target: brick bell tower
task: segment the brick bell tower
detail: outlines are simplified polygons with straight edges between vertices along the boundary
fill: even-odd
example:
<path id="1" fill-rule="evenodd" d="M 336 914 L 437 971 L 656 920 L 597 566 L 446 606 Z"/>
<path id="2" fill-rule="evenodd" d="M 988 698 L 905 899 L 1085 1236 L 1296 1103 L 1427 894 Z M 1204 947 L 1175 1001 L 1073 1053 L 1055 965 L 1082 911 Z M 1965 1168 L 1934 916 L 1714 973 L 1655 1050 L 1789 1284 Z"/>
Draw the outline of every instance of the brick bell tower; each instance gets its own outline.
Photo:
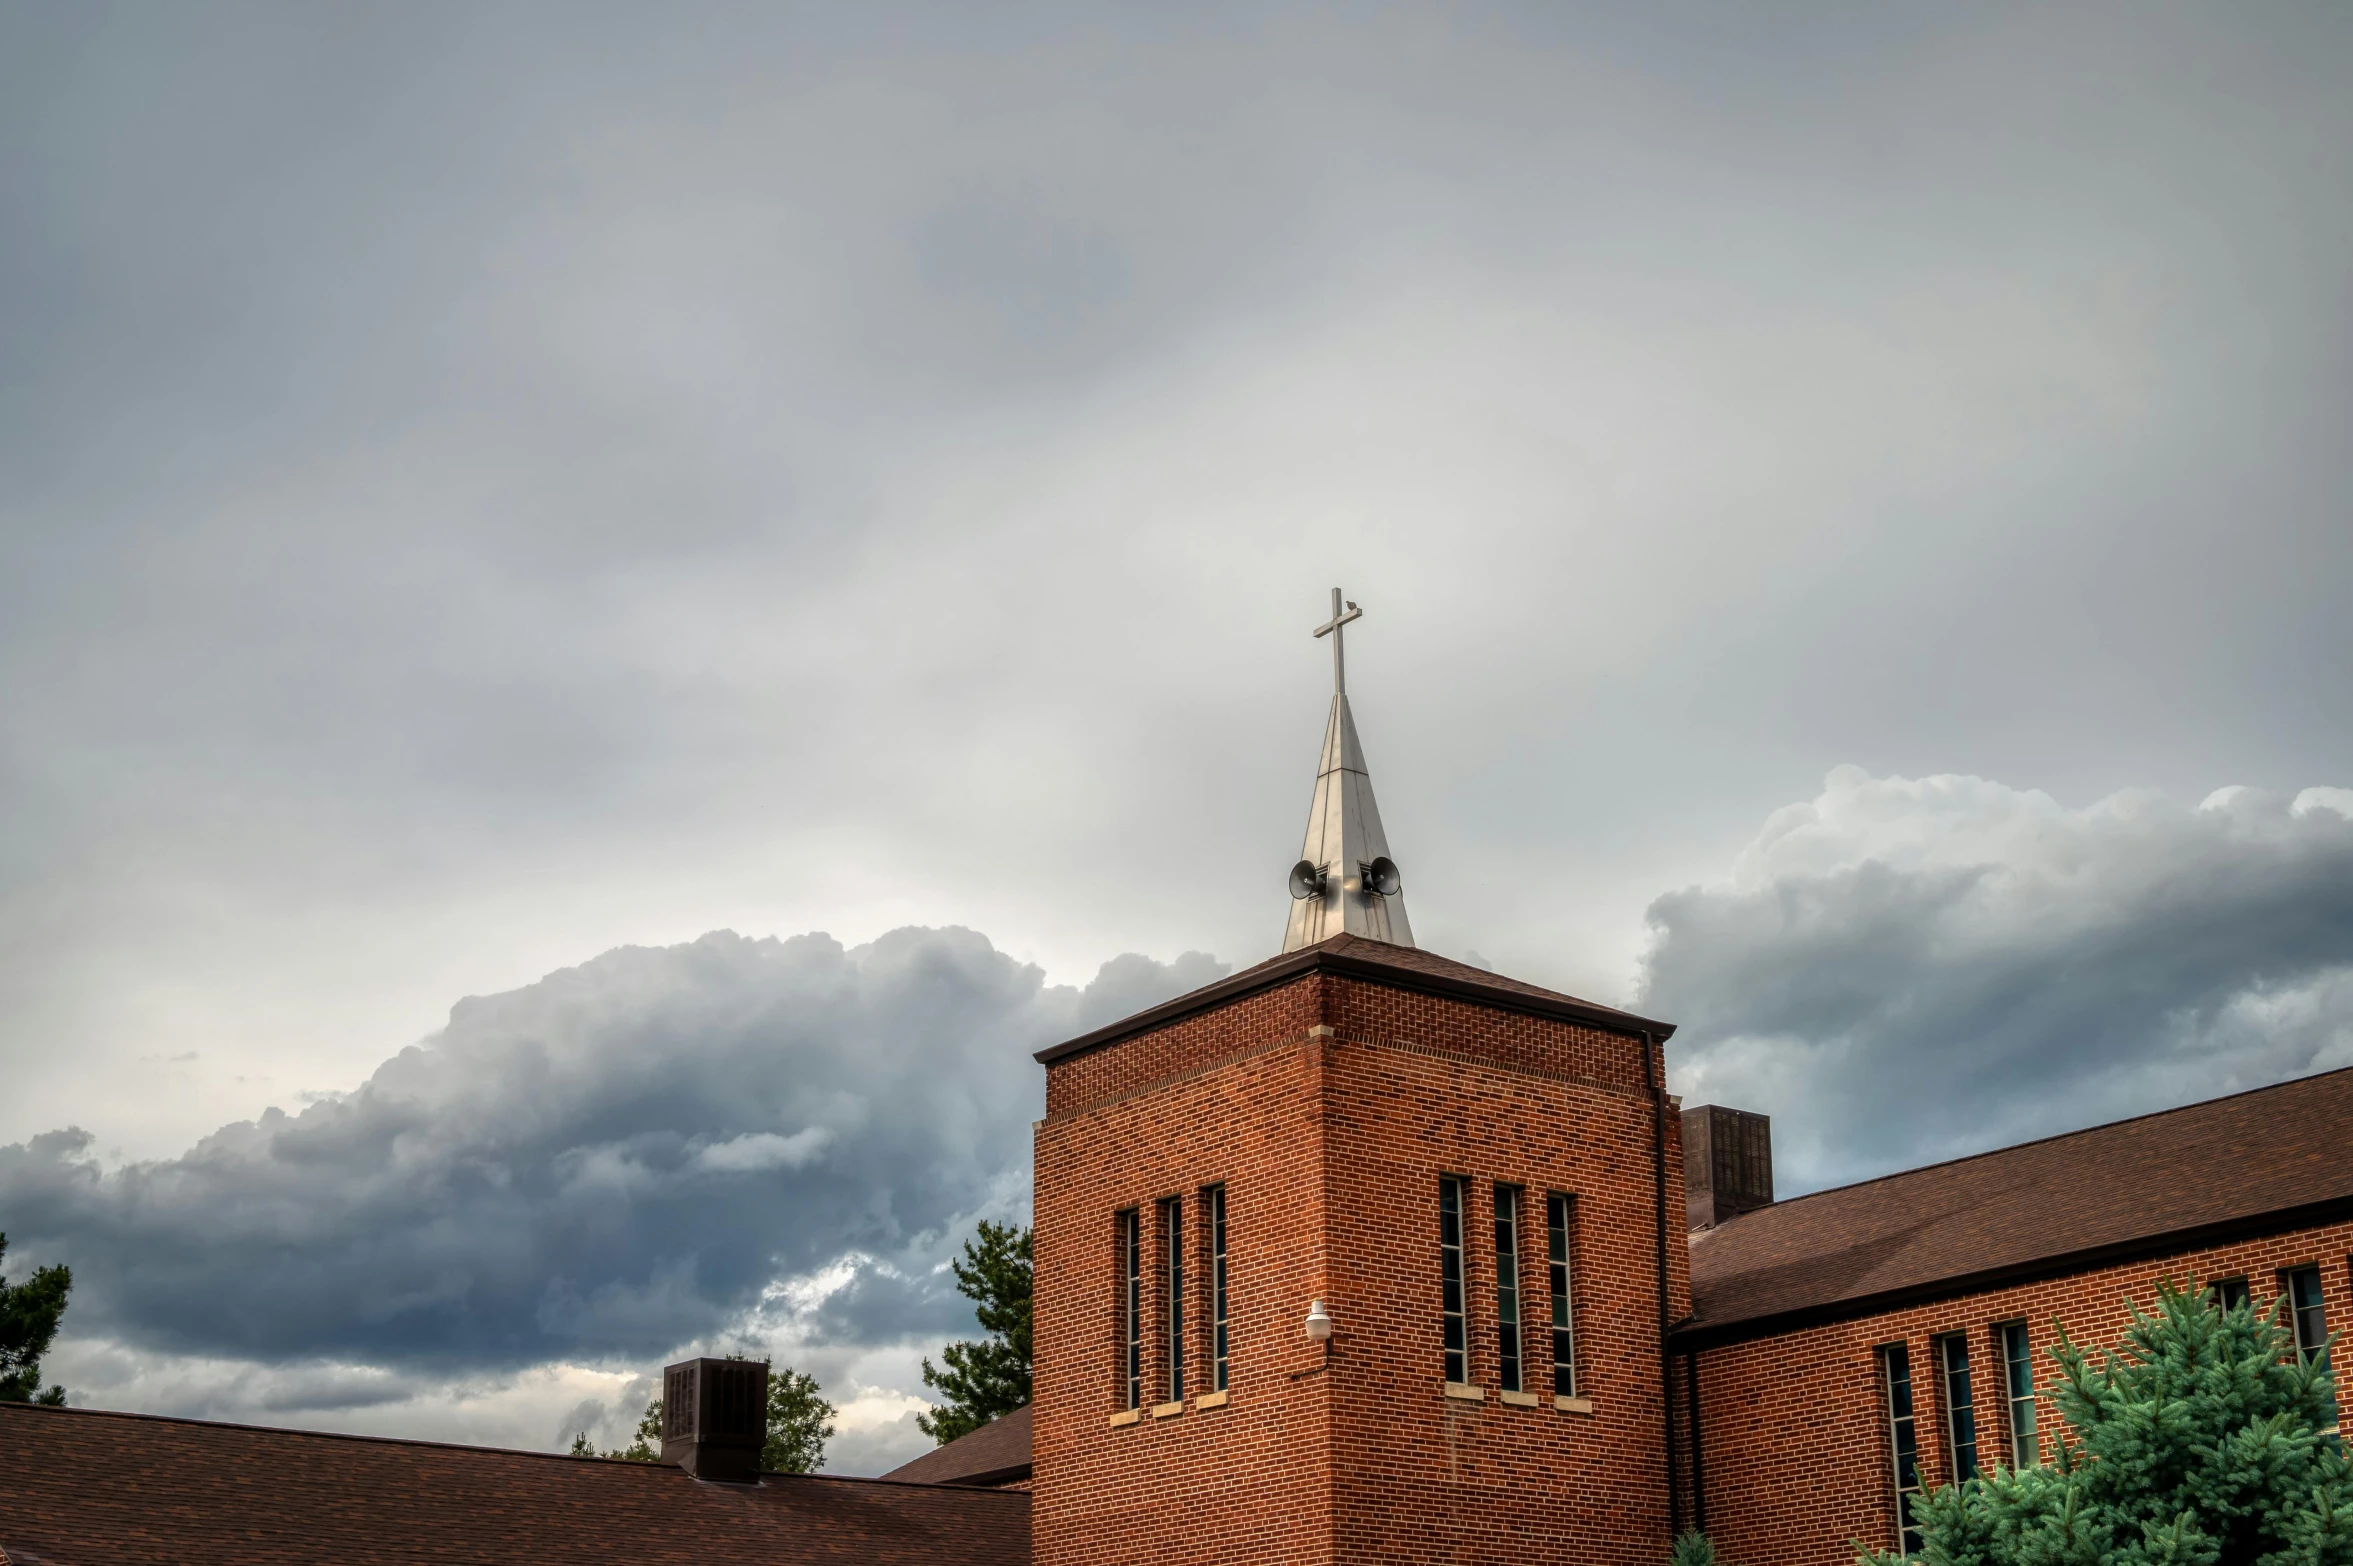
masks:
<path id="1" fill-rule="evenodd" d="M 1522 983 L 1415 949 L 1341 679 L 1340 630 L 1359 613 L 1334 592 L 1335 695 L 1283 954 L 1190 994 L 1046 1051 L 1047 1113 L 1036 1129 L 1033 1537 L 1039 1566 L 1100 1562 L 1662 1562 L 1672 1538 L 1664 1329 L 1689 1311 L 1678 1119 L 1662 1085 L 1666 1025 Z"/>

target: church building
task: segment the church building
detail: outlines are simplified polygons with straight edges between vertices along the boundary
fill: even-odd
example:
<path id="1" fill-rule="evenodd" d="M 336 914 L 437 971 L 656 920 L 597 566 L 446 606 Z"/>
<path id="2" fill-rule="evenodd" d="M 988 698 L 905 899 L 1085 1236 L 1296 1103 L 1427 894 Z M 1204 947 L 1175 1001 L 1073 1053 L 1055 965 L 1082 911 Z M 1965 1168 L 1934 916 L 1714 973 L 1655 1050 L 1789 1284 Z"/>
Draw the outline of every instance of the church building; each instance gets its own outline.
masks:
<path id="1" fill-rule="evenodd" d="M 1909 1503 L 1925 1487 L 2048 1457 L 2050 1353 L 2062 1324 L 2079 1344 L 2112 1343 L 2162 1279 L 2207 1281 L 2229 1298 L 2285 1299 L 2301 1353 L 2323 1353 L 2330 1323 L 2353 1320 L 2353 1071 L 2341 1071 L 1776 1203 L 1767 1117 L 1717 1106 L 1684 1107 L 1665 1091 L 1663 1048 L 1673 1025 L 1563 996 L 1417 949 L 1344 685 L 1341 628 L 1357 615 L 1334 595 L 1334 695 L 1282 955 L 1043 1053 L 1046 1117 L 1036 1127 L 1037 1373 L 1032 1407 L 999 1424 L 1016 1428 L 1032 1453 L 1026 1470 L 1006 1461 L 1013 1429 L 975 1432 L 975 1454 L 995 1443 L 978 1483 L 1027 1483 L 1037 1562 L 1660 1562 L 1687 1528 L 1706 1530 L 1729 1566 L 1847 1566 L 1854 1544 L 1905 1552 Z M 902 1472 L 952 1479 L 962 1470 L 954 1443 Z"/>
<path id="2" fill-rule="evenodd" d="M 1680 1105 L 1665 1085 L 1670 1024 L 1525 984 L 1417 948 L 1346 692 L 1342 634 L 1358 611 L 1333 593 L 1334 693 L 1279 956 L 1042 1053 L 1046 1110 L 1036 1126 L 1033 1404 L 875 1481 L 760 1473 L 745 1414 L 761 1397 L 712 1360 L 670 1368 L 664 1468 L 55 1409 L 0 1407 L 0 1560 L 74 1566 L 103 1561 L 931 1561 L 988 1566 L 1563 1562 L 1661 1566 L 1678 1531 L 1705 1528 L 1728 1566 L 1844 1566 L 1862 1546 L 1905 1551 L 1909 1502 L 1924 1488 L 2051 1454 L 2048 1353 L 2062 1325 L 2080 1343 L 2111 1342 L 2168 1277 L 2284 1306 L 2305 1354 L 2353 1316 L 2353 1071 L 2342 1071 L 1779 1202 L 1767 1119 L 1729 1107 Z"/>

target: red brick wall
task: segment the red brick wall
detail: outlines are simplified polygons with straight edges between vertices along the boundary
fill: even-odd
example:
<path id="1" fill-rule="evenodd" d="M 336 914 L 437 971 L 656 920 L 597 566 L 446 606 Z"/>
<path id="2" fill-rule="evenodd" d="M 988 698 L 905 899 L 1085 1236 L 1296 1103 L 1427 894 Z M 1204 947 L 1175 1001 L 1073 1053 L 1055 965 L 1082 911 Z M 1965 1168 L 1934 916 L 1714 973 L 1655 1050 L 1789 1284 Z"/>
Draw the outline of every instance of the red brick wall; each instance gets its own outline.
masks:
<path id="1" fill-rule="evenodd" d="M 1662 1426 L 1652 1102 L 1645 1093 L 1500 1070 L 1351 1040 L 1333 1050 L 1326 1141 L 1333 1255 L 1328 1303 L 1338 1325 L 1332 1362 L 1338 1559 L 1352 1562 L 1621 1561 L 1656 1566 L 1668 1549 Z M 1442 1174 L 1465 1177 L 1470 1380 L 1487 1394 L 1475 1403 L 1445 1396 L 1440 1325 L 1438 1184 Z M 1593 1402 L 1589 1414 L 1554 1407 L 1545 1264 L 1544 1196 L 1557 1190 L 1575 1197 L 1571 1250 L 1580 1394 Z M 1524 1389 L 1537 1395 L 1534 1408 L 1501 1402 L 1493 1206 L 1498 1181 L 1525 1188 L 1519 1243 Z M 1680 1208 L 1670 1202 L 1670 1268 L 1683 1263 Z M 1679 1150 L 1669 1114 L 1668 1190 L 1680 1192 Z M 1618 1041 L 1639 1079 L 1638 1042 Z"/>
<path id="2" fill-rule="evenodd" d="M 1848 1566 L 1852 1539 L 1874 1548 L 1893 1548 L 1896 1536 L 1889 1442 L 1876 1349 L 1901 1340 L 1910 1352 L 1923 1480 L 1937 1486 L 1953 1480 L 1934 1338 L 1966 1333 L 1981 1466 L 2012 1464 L 2004 1376 L 1992 1329 L 1997 1323 L 2026 1320 L 2035 1357 L 2035 1384 L 2046 1395 L 2057 1374 L 2047 1355 L 2057 1340 L 2056 1320 L 2080 1346 L 2114 1345 L 2128 1322 L 2127 1299 L 2149 1304 L 2158 1279 L 2246 1277 L 2260 1306 L 2278 1292 L 2280 1271 L 2306 1265 L 2320 1266 L 2330 1328 L 2353 1326 L 2353 1224 L 2338 1224 L 2021 1285 L 1703 1351 L 1698 1357 L 1705 1509 L 1708 1530 L 1728 1566 Z M 2045 1397 L 2037 1410 L 2045 1453 L 2058 1416 Z"/>
<path id="3" fill-rule="evenodd" d="M 1313 973 L 1290 984 L 1053 1065 L 1036 1142 L 1036 1375 L 1033 1537 L 1040 1566 L 1100 1561 L 1486 1561 L 1566 1554 L 1655 1565 L 1666 1550 L 1651 1099 L 1645 1090 L 1644 1040 Z M 1180 1414 L 1112 1427 L 1121 1400 L 1114 1213 L 1132 1205 L 1156 1236 L 1155 1203 L 1175 1194 L 1187 1202 L 1191 1396 Z M 1540 1407 L 1503 1406 L 1497 1399 L 1491 1191 L 1497 1179 L 1525 1185 L 1531 1199 L 1521 1250 L 1529 1332 L 1524 1376 Z M 1436 1182 L 1441 1172 L 1470 1177 L 1467 1249 L 1473 1375 L 1490 1393 L 1476 1406 L 1442 1396 Z M 1576 1283 L 1585 1415 L 1553 1408 L 1544 1304 L 1542 1197 L 1550 1189 L 1577 1196 Z M 1220 1180 L 1227 1186 L 1232 1379 L 1226 1406 L 1200 1407 L 1208 1366 L 1206 1238 L 1197 1191 Z M 1157 1288 L 1147 1287 L 1147 1405 L 1165 1396 Z M 1322 1296 L 1339 1324 L 1328 1360 L 1301 1331 L 1308 1301 Z M 1679 1202 L 1670 1202 L 1673 1315 L 1686 1310 Z M 1677 1116 L 1668 1114 L 1668 1192 L 1681 1192 Z"/>
<path id="4" fill-rule="evenodd" d="M 1286 984 L 1148 1032 L 1053 1064 L 1047 1074 L 1047 1117 L 1049 1121 L 1211 1067 L 1243 1053 L 1304 1039 L 1308 1027 L 1323 1020 L 1323 975 L 1311 972 Z"/>
<path id="5" fill-rule="evenodd" d="M 1391 1042 L 1406 1048 L 1543 1076 L 1639 1091 L 1646 1090 L 1641 1045 L 1629 1036 L 1548 1018 L 1515 1014 L 1451 998 L 1402 992 L 1342 979 L 1330 979 L 1324 1021 L 1349 1038 Z"/>
<path id="6" fill-rule="evenodd" d="M 1047 1072 L 1047 1115 L 1050 1120 L 1215 1067 L 1254 1050 L 1302 1038 L 1310 1025 L 1330 1025 L 1353 1037 L 1393 1039 L 1404 1046 L 1542 1074 L 1629 1088 L 1644 1086 L 1640 1051 L 1627 1036 L 1605 1030 L 1310 972 L 1269 990 L 1056 1063 Z"/>
<path id="7" fill-rule="evenodd" d="M 1322 1243 L 1318 1167 L 1320 1051 L 1294 1021 L 1295 994 L 1277 990 L 1239 1001 L 1212 1028 L 1180 1023 L 1190 1038 L 1128 1041 L 1155 1068 L 1187 1069 L 1184 1048 L 1225 1031 L 1255 1051 L 1219 1068 L 1040 1122 L 1036 1135 L 1033 1469 L 1033 1557 L 1044 1566 L 1084 1562 L 1300 1561 L 1330 1559 L 1325 1425 L 1321 1382 L 1287 1379 L 1308 1360 L 1295 1317 L 1321 1285 Z M 1193 1253 L 1191 1378 L 1197 1390 L 1206 1350 L 1199 1187 L 1227 1183 L 1231 1374 L 1229 1404 L 1154 1419 L 1148 1406 L 1163 1398 L 1157 1289 L 1146 1282 L 1146 1412 L 1136 1424 L 1110 1426 L 1122 1403 L 1114 1213 L 1137 1206 L 1150 1230 L 1156 1201 L 1183 1196 Z M 1078 1097 L 1054 1079 L 1081 1065 L 1093 1091 L 1124 1082 L 1122 1067 L 1084 1056 L 1049 1069 L 1049 1105 Z"/>

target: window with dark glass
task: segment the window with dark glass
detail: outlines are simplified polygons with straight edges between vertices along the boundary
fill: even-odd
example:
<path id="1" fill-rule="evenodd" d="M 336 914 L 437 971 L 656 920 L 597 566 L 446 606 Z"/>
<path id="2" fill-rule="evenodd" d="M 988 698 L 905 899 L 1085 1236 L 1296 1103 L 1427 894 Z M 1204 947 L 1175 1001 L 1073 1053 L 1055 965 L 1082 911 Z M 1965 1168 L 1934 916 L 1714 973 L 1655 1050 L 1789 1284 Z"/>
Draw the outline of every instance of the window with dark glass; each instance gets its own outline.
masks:
<path id="1" fill-rule="evenodd" d="M 1229 1362 L 1229 1316 L 1227 1270 L 1226 1193 L 1222 1184 L 1206 1188 L 1203 1194 L 1203 1216 L 1209 1247 L 1212 1391 L 1221 1392 L 1228 1390 Z"/>
<path id="2" fill-rule="evenodd" d="M 2219 1279 L 2210 1285 L 2207 1291 L 2210 1299 L 2223 1311 L 2228 1312 L 2249 1304 L 2250 1295 L 2248 1281 L 2242 1277 Z"/>
<path id="3" fill-rule="evenodd" d="M 1121 1278 L 1122 1402 L 1125 1408 L 1140 1408 L 1142 1391 L 1142 1275 L 1139 1213 L 1132 1209 L 1116 1215 Z"/>
<path id="4" fill-rule="evenodd" d="M 2306 1267 L 2289 1273 L 2286 1279 L 2296 1343 L 2300 1356 L 2308 1362 L 2326 1352 L 2326 1335 L 2320 1273 L 2318 1267 Z"/>
<path id="5" fill-rule="evenodd" d="M 1448 1382 L 1465 1383 L 1468 1379 L 1463 1256 L 1464 1182 L 1454 1177 L 1440 1178 L 1440 1224 L 1444 1376 Z"/>
<path id="6" fill-rule="evenodd" d="M 1496 1260 L 1498 1337 L 1501 1389 L 1514 1392 L 1522 1391 L 1518 1240 L 1521 1192 L 1515 1187 L 1499 1185 L 1494 1190 L 1494 1217 Z"/>
<path id="7" fill-rule="evenodd" d="M 2305 1267 L 2289 1272 L 2284 1279 L 2298 1354 L 2306 1363 L 2318 1360 L 2327 1368 L 2327 1339 L 2320 1270 L 2316 1267 Z M 2330 1425 L 2333 1430 L 2337 1425 L 2336 1402 L 2333 1392 L 2330 1398 Z"/>
<path id="8" fill-rule="evenodd" d="M 1923 1541 L 1913 1512 L 1921 1490 L 1912 1389 L 1907 1346 L 1901 1343 L 1884 1346 L 1880 1351 L 1893 1468 L 1894 1494 L 1900 1553 L 1907 1556 L 1917 1552 Z"/>
<path id="9" fill-rule="evenodd" d="M 2040 1461 L 2029 1329 L 2024 1322 L 2011 1322 L 1995 1329 L 2002 1352 L 2014 1468 L 2024 1468 Z"/>
<path id="10" fill-rule="evenodd" d="M 1167 1401 L 1176 1402 L 1185 1398 L 1185 1307 L 1184 1225 L 1181 1198 L 1169 1198 L 1160 1203 L 1166 1271 L 1166 1301 L 1163 1326 L 1165 1336 Z"/>
<path id="11" fill-rule="evenodd" d="M 1942 1381 L 1947 1443 L 1955 1483 L 1976 1478 L 1979 1471 L 1977 1444 L 1966 1337 L 1956 1334 L 1936 1340 Z"/>
<path id="12" fill-rule="evenodd" d="M 1547 1198 L 1548 1273 L 1554 1390 L 1557 1396 L 1576 1396 L 1570 1265 L 1570 1197 L 1555 1193 Z"/>

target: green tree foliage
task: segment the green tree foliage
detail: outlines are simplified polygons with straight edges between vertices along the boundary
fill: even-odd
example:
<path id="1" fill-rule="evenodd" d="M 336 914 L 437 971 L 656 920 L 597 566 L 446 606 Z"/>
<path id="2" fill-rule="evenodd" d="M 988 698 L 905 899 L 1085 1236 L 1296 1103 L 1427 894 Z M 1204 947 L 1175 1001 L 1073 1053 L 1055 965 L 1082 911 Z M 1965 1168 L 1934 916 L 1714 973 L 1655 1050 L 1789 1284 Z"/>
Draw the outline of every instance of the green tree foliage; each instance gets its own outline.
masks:
<path id="1" fill-rule="evenodd" d="M 59 1407 L 65 1403 L 65 1390 L 58 1384 L 41 1391 L 41 1359 L 52 1346 L 72 1285 L 71 1270 L 60 1264 L 37 1269 L 25 1282 L 12 1286 L 0 1274 L 0 1402 L 32 1402 Z M 6 1237 L 0 1234 L 0 1259 L 5 1259 Z"/>
<path id="2" fill-rule="evenodd" d="M 927 1357 L 921 1365 L 924 1383 L 946 1395 L 946 1404 L 917 1415 L 918 1426 L 942 1445 L 1028 1403 L 1031 1395 L 1032 1351 L 1032 1229 L 983 1221 L 953 1267 L 959 1290 L 976 1302 L 978 1323 L 989 1336 L 983 1340 L 951 1342 L 943 1351 L 944 1368 L 935 1368 Z"/>
<path id="3" fill-rule="evenodd" d="M 1917 1507 L 1926 1566 L 2353 1566 L 2353 1485 L 2333 1426 L 2336 1416 L 2326 1354 L 2302 1362 L 2277 1305 L 2261 1316 L 2244 1303 L 2225 1312 L 2200 1289 L 2160 1288 L 2153 1314 L 2135 1308 L 2120 1352 L 2102 1352 L 2097 1366 L 2063 1334 L 2052 1356 L 2060 1375 L 2050 1398 L 2074 1435 L 2062 1434 L 2053 1461 L 1933 1491 Z M 1893 1558 L 1862 1551 L 1863 1566 L 1889 1566 Z"/>
<path id="4" fill-rule="evenodd" d="M 1705 1534 L 1696 1530 L 1687 1530 L 1677 1538 L 1671 1549 L 1669 1566 L 1717 1566 L 1716 1552 L 1711 1542 Z"/>
<path id="5" fill-rule="evenodd" d="M 826 1441 L 835 1433 L 834 1407 L 820 1396 L 817 1380 L 786 1367 L 772 1374 L 769 1385 L 765 1446 L 761 1465 L 766 1472 L 810 1473 L 822 1466 Z"/>
<path id="6" fill-rule="evenodd" d="M 663 1399 L 657 1398 L 650 1402 L 637 1427 L 633 1441 L 629 1447 L 608 1455 L 624 1460 L 645 1463 L 658 1463 L 661 1459 L 663 1412 Z"/>
<path id="7" fill-rule="evenodd" d="M 819 1383 L 813 1378 L 785 1367 L 772 1370 L 769 1385 L 765 1440 L 761 1465 L 763 1471 L 793 1473 L 812 1472 L 823 1465 L 825 1444 L 835 1432 L 833 1406 L 819 1395 Z M 629 1447 L 600 1454 L 606 1458 L 645 1463 L 661 1462 L 663 1402 L 658 1397 L 647 1405 Z M 600 1456 L 584 1432 L 577 1433 L 569 1455 L 580 1457 Z"/>

